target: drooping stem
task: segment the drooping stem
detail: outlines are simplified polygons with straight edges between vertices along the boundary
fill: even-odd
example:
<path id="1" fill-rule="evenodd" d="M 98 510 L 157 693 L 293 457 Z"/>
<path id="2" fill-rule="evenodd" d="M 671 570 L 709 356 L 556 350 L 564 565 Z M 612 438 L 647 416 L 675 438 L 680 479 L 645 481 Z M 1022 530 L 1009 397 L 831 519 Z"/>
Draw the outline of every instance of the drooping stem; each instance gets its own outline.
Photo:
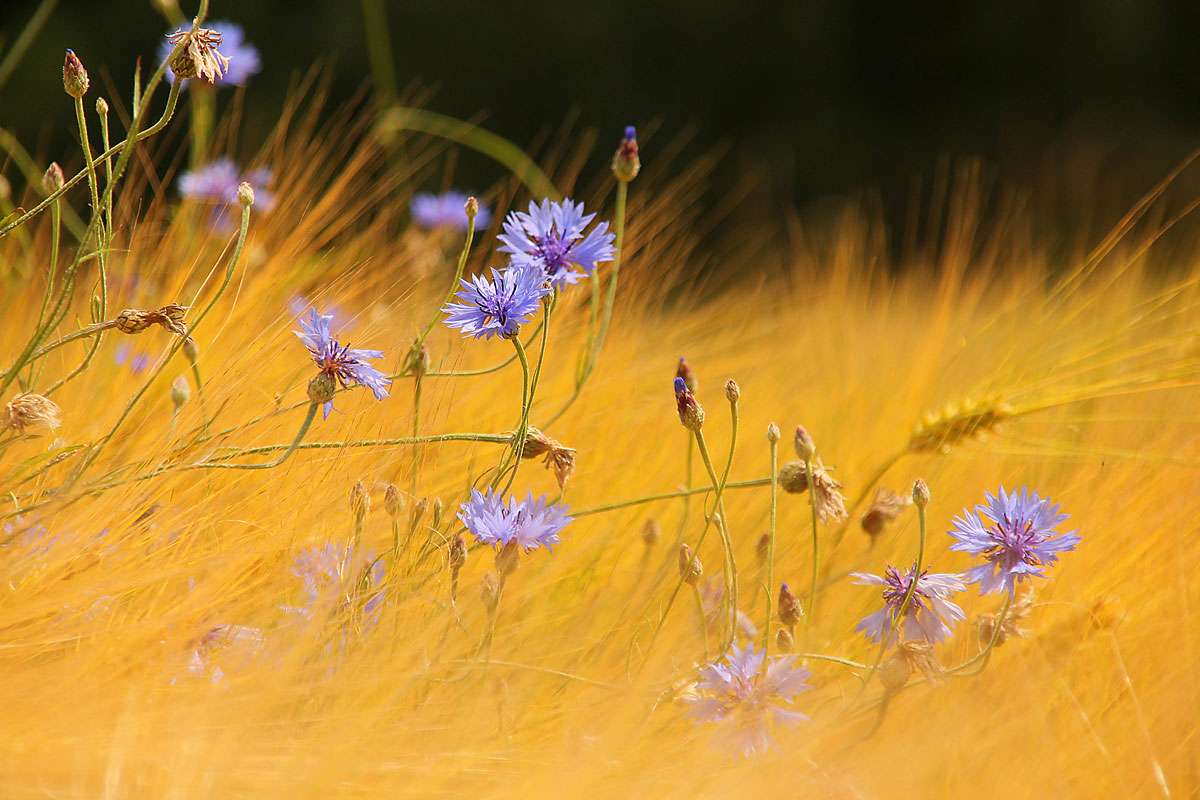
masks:
<path id="1" fill-rule="evenodd" d="M 181 466 L 179 470 L 212 469 L 223 469 L 256 470 L 270 469 L 281 465 L 298 449 L 304 437 L 310 428 L 320 404 L 311 402 L 307 413 L 295 437 L 291 443 L 277 458 L 269 462 L 248 464 L 238 463 L 225 463 L 203 462 Z"/>

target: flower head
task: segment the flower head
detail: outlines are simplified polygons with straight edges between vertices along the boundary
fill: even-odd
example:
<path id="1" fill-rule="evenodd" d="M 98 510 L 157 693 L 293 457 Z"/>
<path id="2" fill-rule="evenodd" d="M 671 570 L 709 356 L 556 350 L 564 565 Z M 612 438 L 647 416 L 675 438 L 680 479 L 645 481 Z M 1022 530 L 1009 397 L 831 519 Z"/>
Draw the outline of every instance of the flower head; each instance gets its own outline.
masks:
<path id="1" fill-rule="evenodd" d="M 187 43 L 180 55 L 168 65 L 168 78 L 173 81 L 176 76 L 176 61 L 181 60 L 179 72 L 183 78 L 200 77 L 216 85 L 244 85 L 249 78 L 261 71 L 261 59 L 259 51 L 253 45 L 246 42 L 242 27 L 230 21 L 213 21 L 210 28 L 200 29 L 194 38 L 190 32 L 190 27 L 181 28 L 169 34 L 160 48 L 160 59 L 167 58 L 176 44 L 186 39 Z M 200 72 L 199 65 L 204 65 L 208 72 Z M 189 74 L 193 69 L 192 64 L 197 65 L 195 75 Z M 218 47 L 228 56 L 215 52 Z"/>
<path id="2" fill-rule="evenodd" d="M 420 193 L 413 197 L 410 208 L 413 220 L 422 227 L 432 229 L 447 227 L 465 231 L 469 223 L 465 208 L 468 198 L 466 194 L 456 191 L 448 191 L 439 195 Z M 475 219 L 475 230 L 484 229 L 491 223 L 491 211 L 486 205 L 478 204 Z"/>
<path id="3" fill-rule="evenodd" d="M 912 501 L 908 498 L 902 497 L 886 487 L 880 486 L 876 491 L 872 504 L 860 520 L 861 527 L 873 540 L 880 535 L 888 524 L 896 519 L 900 514 Z"/>
<path id="4" fill-rule="evenodd" d="M 773 657 L 763 671 L 765 652 L 757 651 L 752 644 L 742 649 L 735 644 L 723 662 L 714 662 L 701 669 L 694 692 L 684 700 L 692 705 L 697 720 L 725 725 L 735 747 L 745 756 L 765 751 L 771 745 L 770 730 L 779 724 L 791 724 L 808 719 L 805 715 L 788 708 L 796 694 L 807 689 L 808 671 L 794 666 L 794 656 Z"/>
<path id="5" fill-rule="evenodd" d="M 344 388 L 353 385 L 362 385 L 370 389 L 378 401 L 388 397 L 387 387 L 392 382 L 376 368 L 367 363 L 367 359 L 378 359 L 384 356 L 382 351 L 350 348 L 341 344 L 331 335 L 330 326 L 333 315 L 320 315 L 314 307 L 308 320 L 298 320 L 302 331 L 294 331 L 308 350 L 323 376 L 336 381 Z M 328 417 L 333 405 L 332 399 L 324 402 L 324 418 Z"/>
<path id="6" fill-rule="evenodd" d="M 222 207 L 239 203 L 239 188 L 242 182 L 248 183 L 253 190 L 255 208 L 263 212 L 273 207 L 275 198 L 267 187 L 272 177 L 271 171 L 263 167 L 242 175 L 237 165 L 230 158 L 221 158 L 193 171 L 184 172 L 179 181 L 180 192 L 183 196 Z"/>
<path id="7" fill-rule="evenodd" d="M 372 626 L 378 620 L 384 597 L 382 586 L 386 570 L 382 561 L 366 550 L 358 552 L 351 546 L 342 547 L 329 542 L 307 548 L 298 555 L 291 571 L 302 583 L 301 605 L 283 607 L 284 611 L 308 620 L 331 614 L 345 614 L 360 630 Z"/>
<path id="8" fill-rule="evenodd" d="M 18 435 L 32 435 L 28 431 L 41 429 L 53 431 L 62 425 L 61 410 L 58 405 L 44 396 L 32 393 L 22 393 L 6 404 L 4 424 L 0 429 L 5 427 L 14 429 Z"/>
<path id="9" fill-rule="evenodd" d="M 544 297 L 550 293 L 540 273 L 533 269 L 517 267 L 492 271 L 491 279 L 476 274 L 469 280 L 462 280 L 462 290 L 455 296 L 464 302 L 448 304 L 441 310 L 448 315 L 446 325 L 462 331 L 464 335 L 476 338 L 513 337 L 517 335 L 520 326 L 529 322 Z"/>
<path id="10" fill-rule="evenodd" d="M 815 489 L 817 512 L 819 519 L 824 522 L 843 519 L 848 516 L 845 504 L 845 497 L 840 491 L 842 484 L 832 477 L 827 467 L 818 458 L 811 462 L 813 466 L 813 484 Z M 778 475 L 780 485 L 787 493 L 802 494 L 808 490 L 808 481 L 806 461 L 793 461 L 783 464 Z"/>
<path id="11" fill-rule="evenodd" d="M 533 267 L 557 289 L 573 284 L 594 270 L 598 264 L 611 261 L 615 254 L 615 235 L 609 232 L 607 222 L 598 223 L 585 237 L 584 231 L 597 215 L 584 213 L 584 206 L 566 199 L 559 203 L 546 199 L 539 205 L 531 201 L 528 213 L 512 212 L 506 219 L 499 239 L 504 245 L 499 250 L 510 255 L 511 265 Z"/>
<path id="12" fill-rule="evenodd" d="M 965 617 L 964 611 L 947 597 L 965 588 L 960 576 L 953 574 L 930 574 L 927 570 L 921 572 L 904 613 L 902 638 L 923 640 L 933 643 L 940 641 L 951 634 L 951 626 Z M 890 645 L 895 637 L 894 627 L 906 594 L 913 585 L 915 566 L 902 576 L 895 567 L 889 565 L 882 576 L 866 573 L 852 573 L 858 584 L 883 586 L 884 608 L 861 620 L 855 628 L 877 643 L 886 635 Z"/>
<path id="13" fill-rule="evenodd" d="M 458 517 L 477 541 L 500 550 L 511 542 L 526 552 L 542 547 L 549 549 L 560 541 L 559 532 L 572 521 L 563 505 L 547 505 L 544 496 L 534 499 L 531 491 L 524 501 L 511 496 L 507 504 L 489 487 L 485 494 L 473 489 L 470 499 L 461 506 Z"/>
<path id="14" fill-rule="evenodd" d="M 974 514 L 967 508 L 953 520 L 954 527 L 949 533 L 956 541 L 949 549 L 982 555 L 986 562 L 970 569 L 963 575 L 966 583 L 979 583 L 981 594 L 999 591 L 1012 591 L 1016 583 L 1032 575 L 1044 577 L 1043 567 L 1057 562 L 1059 553 L 1072 550 L 1082 539 L 1074 532 L 1060 534 L 1055 528 L 1069 516 L 1058 512 L 1059 506 L 1025 488 L 1007 493 L 1002 485 L 997 496 L 985 492 L 986 503 L 976 505 Z"/>
<path id="15" fill-rule="evenodd" d="M 688 387 L 685 378 L 677 376 L 673 382 L 673 387 L 676 398 L 678 415 L 682 425 L 691 432 L 699 432 L 705 420 L 704 410 Z"/>

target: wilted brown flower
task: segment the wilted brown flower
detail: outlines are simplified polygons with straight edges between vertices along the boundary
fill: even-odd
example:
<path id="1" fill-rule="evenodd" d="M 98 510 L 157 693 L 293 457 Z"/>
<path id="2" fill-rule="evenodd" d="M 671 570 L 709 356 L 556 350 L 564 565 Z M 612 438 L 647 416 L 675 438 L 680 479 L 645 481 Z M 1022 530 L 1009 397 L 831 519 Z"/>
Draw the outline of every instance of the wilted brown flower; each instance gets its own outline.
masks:
<path id="1" fill-rule="evenodd" d="M 182 324 L 183 318 L 189 307 L 175 304 L 170 304 L 149 312 L 138 309 L 124 309 L 115 319 L 115 327 L 124 334 L 139 334 L 152 325 L 157 324 L 178 335 L 187 337 L 187 328 Z"/>
<path id="2" fill-rule="evenodd" d="M 43 396 L 31 393 L 24 393 L 17 396 L 6 405 L 7 426 L 13 429 L 20 435 L 38 435 L 30 431 L 44 429 L 52 431 L 61 426 L 61 410 L 57 404 Z"/>
<path id="3" fill-rule="evenodd" d="M 816 492 L 818 517 L 823 521 L 844 519 L 847 515 L 844 497 L 840 491 L 842 485 L 830 475 L 828 470 L 818 458 L 814 463 L 813 481 Z M 805 461 L 793 461 L 785 464 L 781 467 L 778 475 L 780 484 L 787 493 L 801 494 L 808 490 L 808 482 Z"/>
<path id="4" fill-rule="evenodd" d="M 1021 623 L 1027 619 L 1032 609 L 1034 601 L 1034 590 L 1029 590 L 1019 599 L 1012 603 L 1006 616 L 1001 624 L 996 640 L 995 646 L 1001 646 L 1009 637 L 1023 638 L 1028 634 L 1027 630 L 1021 627 Z M 977 620 L 978 630 L 981 642 L 990 642 L 995 630 L 996 623 L 999 618 L 999 612 L 980 614 Z"/>
<path id="5" fill-rule="evenodd" d="M 224 75 L 231 61 L 216 50 L 222 44 L 222 34 L 212 29 L 200 28 L 193 31 L 189 29 L 169 34 L 166 39 L 173 45 L 182 45 L 170 60 L 170 66 L 178 79 L 199 78 L 213 84 Z"/>
<path id="6" fill-rule="evenodd" d="M 911 505 L 911 500 L 901 496 L 889 489 L 881 486 L 877 490 L 872 504 L 860 520 L 862 529 L 873 539 L 882 533 L 888 524 L 896 519 L 906 506 Z"/>
<path id="7" fill-rule="evenodd" d="M 545 434 L 537 428 L 530 427 L 527 432 L 523 449 L 524 456 L 530 458 L 545 456 L 544 465 L 553 472 L 560 489 L 563 489 L 574 473 L 575 465 L 575 450 L 567 447 Z"/>

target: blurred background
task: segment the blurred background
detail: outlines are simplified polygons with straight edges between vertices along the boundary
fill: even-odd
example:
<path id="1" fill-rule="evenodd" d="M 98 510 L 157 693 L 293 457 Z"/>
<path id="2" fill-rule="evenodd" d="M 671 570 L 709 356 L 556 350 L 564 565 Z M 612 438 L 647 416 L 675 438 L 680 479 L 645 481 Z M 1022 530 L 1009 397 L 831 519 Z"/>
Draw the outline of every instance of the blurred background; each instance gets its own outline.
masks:
<path id="1" fill-rule="evenodd" d="M 523 146 L 562 130 L 568 122 L 601 133 L 596 169 L 605 169 L 608 150 L 629 121 L 653 135 L 643 145 L 644 162 L 655 158 L 655 147 L 679 142 L 683 160 L 720 150 L 724 155 L 710 185 L 714 198 L 738 194 L 738 214 L 753 217 L 814 214 L 849 196 L 874 207 L 892 235 L 934 212 L 931 188 L 970 161 L 993 198 L 1016 198 L 1043 234 L 1090 235 L 1114 220 L 1200 141 L 1200 4 L 1145 0 L 883 3 L 854 0 L 787 2 L 704 0 L 464 3 L 441 0 L 306 2 L 299 0 L 213 1 L 210 18 L 236 20 L 262 55 L 264 69 L 248 83 L 240 144 L 249 155 L 274 123 L 291 85 L 316 62 L 333 74 L 331 110 L 351 98 L 373 80 L 363 9 L 387 28 L 391 49 L 390 66 L 398 92 L 429 89 L 429 109 L 474 120 Z M 62 92 L 60 68 L 65 47 L 78 51 L 99 89 L 128 96 L 134 58 L 153 59 L 168 24 L 149 0 L 59 0 L 25 58 L 0 89 L 0 126 L 16 134 L 34 154 L 47 159 L 74 152 L 71 112 Z M 0 36 L 6 49 L 43 1 L 3 0 L 0 4 Z M 486 186 L 499 175 L 491 162 L 466 157 L 459 166 L 458 182 L 469 188 Z"/>

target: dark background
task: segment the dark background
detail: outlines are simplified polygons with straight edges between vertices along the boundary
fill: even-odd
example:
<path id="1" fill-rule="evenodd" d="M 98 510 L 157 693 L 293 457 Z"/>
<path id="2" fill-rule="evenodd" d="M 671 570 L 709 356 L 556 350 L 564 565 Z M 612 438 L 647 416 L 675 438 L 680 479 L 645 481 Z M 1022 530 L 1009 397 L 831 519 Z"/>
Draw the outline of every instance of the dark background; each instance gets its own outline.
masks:
<path id="1" fill-rule="evenodd" d="M 868 195 L 897 227 L 912 215 L 915 181 L 931 182 L 941 160 L 979 157 L 997 183 L 1031 192 L 1045 228 L 1081 223 L 1105 224 L 1200 141 L 1200 5 L 1136 0 L 883 3 L 854 0 L 791 3 L 696 0 L 460 3 L 443 0 L 392 0 L 387 9 L 398 83 L 435 89 L 429 108 L 461 117 L 482 113 L 488 127 L 522 145 L 559 128 L 571 113 L 615 142 L 625 123 L 661 123 L 660 137 L 691 126 L 695 133 L 684 156 L 729 147 L 713 187 L 718 194 L 750 175 L 757 185 L 745 213 L 772 214 L 776 208 L 818 208 L 829 196 Z M 73 121 L 60 85 L 63 48 L 76 49 L 101 89 L 108 74 L 127 96 L 133 58 L 153 56 L 167 25 L 148 0 L 64 0 L 0 96 L 0 124 L 47 158 L 71 151 Z M 334 72 L 333 100 L 347 99 L 370 79 L 359 1 L 213 0 L 210 18 L 237 20 L 263 54 L 264 70 L 250 81 L 242 142 L 251 150 L 273 123 L 290 81 L 316 61 L 326 61 Z M 10 41 L 38 4 L 33 0 L 0 0 L 0 29 Z M 480 187 L 495 177 L 487 164 L 464 161 L 462 183 Z"/>

